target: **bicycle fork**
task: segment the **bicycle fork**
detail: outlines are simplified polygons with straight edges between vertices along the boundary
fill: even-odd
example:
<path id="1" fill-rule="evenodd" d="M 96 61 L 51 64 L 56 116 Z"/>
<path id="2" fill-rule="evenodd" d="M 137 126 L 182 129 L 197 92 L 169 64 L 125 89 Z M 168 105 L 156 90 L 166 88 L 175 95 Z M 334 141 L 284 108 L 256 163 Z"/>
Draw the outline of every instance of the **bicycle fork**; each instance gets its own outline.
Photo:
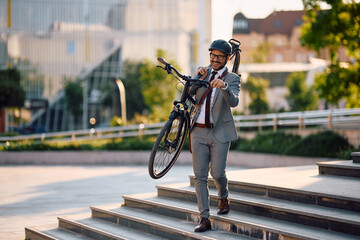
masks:
<path id="1" fill-rule="evenodd" d="M 181 135 L 182 134 L 182 130 L 184 126 L 186 119 L 185 114 L 186 110 L 184 110 L 180 109 L 180 105 L 176 103 L 181 103 L 181 101 L 175 101 L 174 104 L 175 105 L 169 117 L 169 120 L 172 120 L 171 124 L 168 128 L 165 134 L 164 140 L 164 144 L 165 148 L 167 148 L 169 152 L 171 152 L 176 149 Z M 170 134 L 173 132 L 176 132 L 176 135 L 174 139 L 169 140 L 169 134 L 172 139 L 172 137 Z M 178 125 L 174 127 L 176 128 L 174 130 L 173 125 L 177 118 L 178 120 L 179 118 Z"/>

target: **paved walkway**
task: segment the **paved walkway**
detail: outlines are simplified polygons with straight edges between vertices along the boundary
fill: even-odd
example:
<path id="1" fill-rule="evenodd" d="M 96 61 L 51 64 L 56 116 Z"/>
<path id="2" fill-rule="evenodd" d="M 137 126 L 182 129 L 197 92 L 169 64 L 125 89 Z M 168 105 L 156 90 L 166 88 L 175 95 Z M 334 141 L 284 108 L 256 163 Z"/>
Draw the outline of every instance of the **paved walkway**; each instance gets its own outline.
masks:
<path id="1" fill-rule="evenodd" d="M 174 166 L 166 176 L 158 180 L 154 180 L 149 177 L 147 170 L 147 166 L 108 166 L 0 166 L 0 240 L 15 240 L 24 239 L 25 235 L 24 228 L 30 226 L 37 226 L 57 223 L 57 217 L 72 214 L 90 213 L 89 206 L 106 204 L 119 203 L 119 205 L 123 202 L 122 195 L 139 193 L 156 192 L 155 186 L 158 184 L 181 182 L 189 181 L 188 175 L 192 173 L 192 166 Z M 227 170 L 235 170 L 240 168 L 231 167 Z"/>

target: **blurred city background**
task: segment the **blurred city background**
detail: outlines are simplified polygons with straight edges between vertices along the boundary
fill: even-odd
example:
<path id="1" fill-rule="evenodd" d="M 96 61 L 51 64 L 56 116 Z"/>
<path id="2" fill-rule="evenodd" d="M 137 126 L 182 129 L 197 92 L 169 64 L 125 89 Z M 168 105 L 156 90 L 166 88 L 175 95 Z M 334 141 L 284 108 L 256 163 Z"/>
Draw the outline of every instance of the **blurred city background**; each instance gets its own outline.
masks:
<path id="1" fill-rule="evenodd" d="M 261 1 L 179 0 L 175 1 L 151 0 L 0 0 L 0 66 L 1 70 L 0 131 L 3 135 L 59 132 L 89 129 L 98 129 L 115 126 L 155 124 L 166 120 L 174 100 L 179 94 L 177 81 L 156 69 L 156 58 L 161 55 L 178 68 L 184 75 L 192 75 L 198 66 L 209 64 L 208 45 L 217 38 L 235 39 L 241 42 L 241 63 L 239 71 L 242 80 L 241 103 L 234 110 L 234 116 L 340 109 L 356 109 L 360 107 L 359 98 L 359 1 L 343 1 L 338 4 L 327 5 L 325 1 L 306 0 L 278 1 L 277 6 Z M 344 124 L 359 129 L 358 112 L 350 112 L 358 118 Z M 272 122 L 270 126 L 275 130 L 279 122 L 270 117 Z M 302 118 L 296 115 L 298 127 L 302 125 Z M 331 129 L 332 123 L 327 120 L 323 125 Z M 325 118 L 333 117 L 326 113 Z"/>

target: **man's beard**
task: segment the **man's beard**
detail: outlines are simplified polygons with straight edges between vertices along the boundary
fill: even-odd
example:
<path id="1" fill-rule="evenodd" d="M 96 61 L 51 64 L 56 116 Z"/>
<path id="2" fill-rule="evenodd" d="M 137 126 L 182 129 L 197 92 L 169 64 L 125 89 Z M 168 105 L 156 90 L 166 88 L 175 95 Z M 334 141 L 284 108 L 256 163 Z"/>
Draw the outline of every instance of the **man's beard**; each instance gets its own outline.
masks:
<path id="1" fill-rule="evenodd" d="M 219 70 L 223 68 L 226 64 L 226 62 L 222 64 L 221 62 L 216 61 L 212 61 L 211 64 L 213 69 L 215 70 Z M 216 66 L 218 67 L 214 68 L 214 64 L 218 65 Z"/>

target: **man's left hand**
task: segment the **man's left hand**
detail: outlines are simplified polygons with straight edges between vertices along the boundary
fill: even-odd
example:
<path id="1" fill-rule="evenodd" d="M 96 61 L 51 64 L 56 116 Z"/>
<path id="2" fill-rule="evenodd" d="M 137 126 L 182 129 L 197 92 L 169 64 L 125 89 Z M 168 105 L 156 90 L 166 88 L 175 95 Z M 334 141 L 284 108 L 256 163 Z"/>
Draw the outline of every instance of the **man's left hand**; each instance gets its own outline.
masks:
<path id="1" fill-rule="evenodd" d="M 223 81 L 219 78 L 216 79 L 212 81 L 211 80 L 210 87 L 215 88 L 225 88 L 226 86 L 225 82 Z"/>

